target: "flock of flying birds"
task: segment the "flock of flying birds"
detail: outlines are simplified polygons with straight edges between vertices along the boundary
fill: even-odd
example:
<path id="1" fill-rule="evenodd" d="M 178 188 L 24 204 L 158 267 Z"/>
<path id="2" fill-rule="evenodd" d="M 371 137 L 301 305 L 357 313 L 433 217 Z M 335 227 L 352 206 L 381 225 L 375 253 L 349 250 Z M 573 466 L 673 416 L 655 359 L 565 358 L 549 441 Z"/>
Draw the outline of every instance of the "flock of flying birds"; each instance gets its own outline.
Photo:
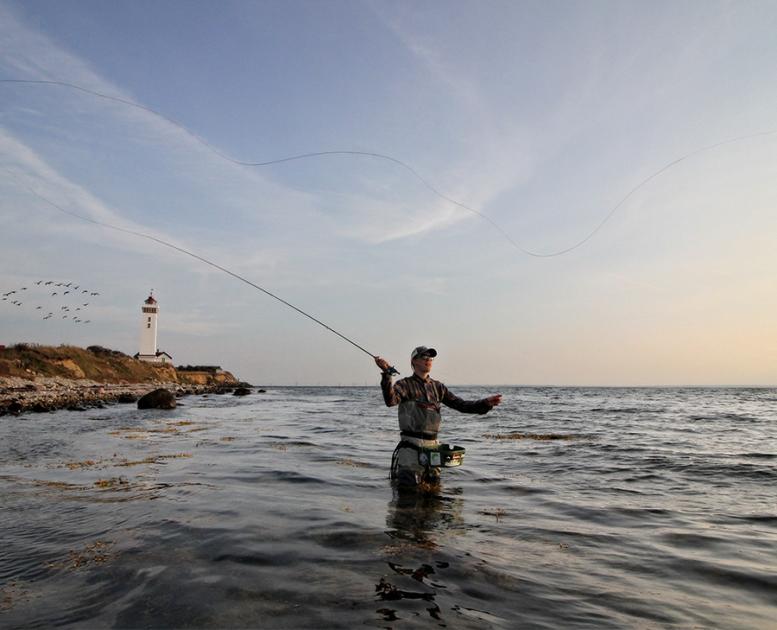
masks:
<path id="1" fill-rule="evenodd" d="M 76 324 L 90 324 L 92 320 L 84 318 L 85 312 L 94 298 L 101 294 L 97 291 L 86 289 L 72 282 L 56 282 L 52 280 L 40 280 L 34 283 L 35 287 L 22 287 L 0 294 L 0 301 L 19 307 L 30 303 L 35 304 L 35 310 L 42 314 L 45 310 L 58 306 L 59 310 L 52 310 L 42 316 L 42 320 L 48 320 L 53 318 L 64 319 Z M 45 307 L 39 304 L 45 300 L 50 303 Z M 51 306 L 52 301 L 57 303 Z"/>

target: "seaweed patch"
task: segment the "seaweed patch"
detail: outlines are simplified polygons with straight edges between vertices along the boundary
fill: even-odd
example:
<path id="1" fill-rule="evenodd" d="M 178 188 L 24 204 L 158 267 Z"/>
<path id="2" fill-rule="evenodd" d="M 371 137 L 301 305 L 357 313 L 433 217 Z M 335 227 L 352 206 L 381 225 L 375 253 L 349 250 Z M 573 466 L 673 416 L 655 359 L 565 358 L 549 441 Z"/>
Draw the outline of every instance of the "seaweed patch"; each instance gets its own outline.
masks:
<path id="1" fill-rule="evenodd" d="M 551 441 L 555 440 L 568 441 L 578 439 L 582 436 L 570 434 L 554 434 L 556 433 L 543 434 L 512 432 L 511 433 L 499 434 L 488 433 L 483 435 L 484 438 L 498 440 L 522 440 L 526 439 L 530 440 Z"/>
<path id="2" fill-rule="evenodd" d="M 497 523 L 506 515 L 506 511 L 501 508 L 495 508 L 493 509 L 487 509 L 479 511 L 479 514 L 489 516 L 495 517 Z"/>
<path id="3" fill-rule="evenodd" d="M 174 426 L 165 426 L 167 427 L 157 429 L 151 428 L 127 427 L 123 427 L 117 430 L 109 432 L 109 435 L 114 436 L 121 437 L 125 439 L 147 439 L 152 434 L 172 434 L 179 433 L 179 430 Z"/>
<path id="4" fill-rule="evenodd" d="M 116 554 L 110 550 L 114 546 L 114 541 L 108 541 L 98 540 L 93 543 L 85 545 L 82 549 L 69 551 L 67 558 L 60 561 L 47 563 L 47 567 L 51 569 L 65 569 L 73 571 L 82 568 L 91 566 L 104 564 L 114 558 Z"/>
<path id="5" fill-rule="evenodd" d="M 17 603 L 27 601 L 32 598 L 29 590 L 21 586 L 17 580 L 13 580 L 4 585 L 0 586 L 0 613 L 10 611 Z"/>
<path id="6" fill-rule="evenodd" d="M 77 462 L 69 462 L 56 466 L 59 468 L 65 467 L 71 470 L 82 470 L 94 468 L 119 467 L 128 467 L 147 464 L 157 464 L 164 463 L 164 460 L 180 458 L 191 458 L 192 453 L 183 453 L 166 454 L 149 456 L 139 460 L 129 460 L 125 458 L 119 458 L 116 454 L 112 458 L 102 459 L 89 459 Z"/>
<path id="7" fill-rule="evenodd" d="M 359 462 L 349 458 L 343 458 L 345 459 L 340 459 L 336 461 L 336 465 L 347 466 L 357 468 L 367 468 L 371 466 L 369 463 Z"/>

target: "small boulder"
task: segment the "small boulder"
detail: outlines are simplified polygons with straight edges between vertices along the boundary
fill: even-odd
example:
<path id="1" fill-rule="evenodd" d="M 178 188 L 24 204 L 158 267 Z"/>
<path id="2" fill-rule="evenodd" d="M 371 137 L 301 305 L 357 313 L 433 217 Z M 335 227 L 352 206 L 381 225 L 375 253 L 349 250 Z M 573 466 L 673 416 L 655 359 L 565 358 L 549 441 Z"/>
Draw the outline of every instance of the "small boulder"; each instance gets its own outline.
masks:
<path id="1" fill-rule="evenodd" d="M 138 396 L 130 393 L 123 393 L 118 396 L 117 402 L 124 404 L 133 403 L 138 402 Z"/>
<path id="2" fill-rule="evenodd" d="M 138 409 L 174 409 L 176 406 L 176 399 L 174 394 L 166 389 L 160 388 L 146 394 L 139 399 L 137 403 Z"/>
<path id="3" fill-rule="evenodd" d="M 16 401 L 12 401 L 6 408 L 6 412 L 12 415 L 18 415 L 23 412 L 24 408 L 20 402 Z"/>
<path id="4" fill-rule="evenodd" d="M 238 387 L 234 390 L 233 395 L 236 396 L 243 396 L 251 394 L 251 390 L 245 387 Z"/>

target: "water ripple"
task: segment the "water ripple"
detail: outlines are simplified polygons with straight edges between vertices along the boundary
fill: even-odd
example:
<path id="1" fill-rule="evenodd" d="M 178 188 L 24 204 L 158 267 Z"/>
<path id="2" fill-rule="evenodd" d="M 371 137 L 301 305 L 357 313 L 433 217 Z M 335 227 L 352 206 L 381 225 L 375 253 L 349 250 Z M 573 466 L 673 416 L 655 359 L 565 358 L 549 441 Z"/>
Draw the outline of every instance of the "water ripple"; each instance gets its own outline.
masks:
<path id="1" fill-rule="evenodd" d="M 85 627 L 419 627 L 478 628 L 769 627 L 777 614 L 777 503 L 777 425 L 773 411 L 774 389 L 502 388 L 505 403 L 488 416 L 459 416 L 446 408 L 442 437 L 467 449 L 464 467 L 444 470 L 442 488 L 429 494 L 398 492 L 387 478 L 387 465 L 397 438 L 395 409 L 384 408 L 378 388 L 297 388 L 271 388 L 260 397 L 194 397 L 166 415 L 117 405 L 108 409 L 23 416 L 0 422 L 0 537 L 0 622 L 10 628 Z M 453 390 L 468 398 L 481 398 L 492 390 L 469 386 Z"/>

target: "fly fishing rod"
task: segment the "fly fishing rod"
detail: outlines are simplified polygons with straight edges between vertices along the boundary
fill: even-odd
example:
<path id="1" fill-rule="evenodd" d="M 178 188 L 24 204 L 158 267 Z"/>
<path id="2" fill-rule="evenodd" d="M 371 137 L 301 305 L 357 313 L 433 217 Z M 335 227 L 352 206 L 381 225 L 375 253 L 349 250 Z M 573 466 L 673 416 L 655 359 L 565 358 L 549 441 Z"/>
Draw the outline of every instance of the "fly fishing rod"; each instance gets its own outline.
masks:
<path id="1" fill-rule="evenodd" d="M 304 316 L 326 329 L 374 359 L 379 357 L 354 341 L 317 318 L 266 289 L 238 274 L 218 264 L 184 248 L 149 234 L 117 226 L 96 220 L 66 209 L 51 200 L 23 182 L 12 172 L 7 169 L 2 169 L 33 195 L 50 206 L 65 214 L 95 225 L 149 240 L 189 256 L 218 270 L 229 275 L 274 299 Z M 391 365 L 387 371 L 394 376 L 400 373 Z"/>

